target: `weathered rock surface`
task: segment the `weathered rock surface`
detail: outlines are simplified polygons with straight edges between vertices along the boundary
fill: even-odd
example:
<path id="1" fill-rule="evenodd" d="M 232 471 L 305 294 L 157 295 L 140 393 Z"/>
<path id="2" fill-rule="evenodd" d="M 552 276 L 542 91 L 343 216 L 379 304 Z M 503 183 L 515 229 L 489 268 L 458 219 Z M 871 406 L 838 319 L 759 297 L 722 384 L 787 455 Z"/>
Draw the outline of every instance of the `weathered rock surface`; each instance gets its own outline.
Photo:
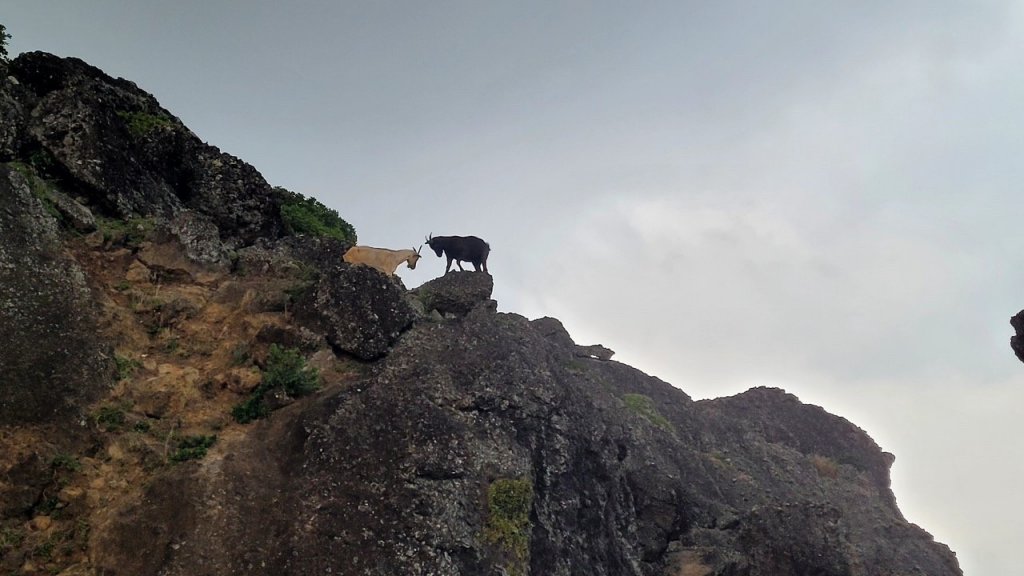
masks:
<path id="1" fill-rule="evenodd" d="M 232 247 L 250 244 L 258 238 L 280 236 L 282 226 L 272 191 L 260 174 L 251 166 L 204 143 L 151 96 L 127 80 L 111 78 L 98 69 L 74 58 L 63 58 L 40 52 L 22 54 L 10 63 L 8 81 L 0 87 L 0 117 L 12 119 L 0 133 L 0 161 L 20 157 L 32 157 L 37 167 L 120 218 L 144 216 L 170 219 L 183 210 L 192 209 L 214 223 L 222 239 Z"/>
<path id="2" fill-rule="evenodd" d="M 29 187 L 26 178 L 16 171 L 0 164 L 0 324 L 0 422 L 5 424 L 42 422 L 73 414 L 113 381 L 113 361 L 110 346 L 98 337 L 94 311 L 96 307 L 81 269 L 74 260 L 64 254 L 55 221 Z"/>
<path id="3" fill-rule="evenodd" d="M 488 302 L 493 290 L 493 279 L 489 274 L 465 271 L 459 271 L 446 274 L 438 278 L 426 282 L 414 290 L 410 291 L 411 295 L 421 303 L 424 312 L 428 314 L 435 310 L 442 315 L 464 316 L 477 306 L 483 303 Z"/>
<path id="4" fill-rule="evenodd" d="M 288 236 L 277 240 L 259 239 L 253 245 L 239 250 L 236 265 L 236 272 L 241 275 L 260 274 L 287 277 L 309 276 L 319 270 L 328 270 L 342 262 L 344 253 L 352 245 L 332 238 L 299 236 L 301 237 Z"/>
<path id="5" fill-rule="evenodd" d="M 327 339 L 335 348 L 365 360 L 377 359 L 385 354 L 400 335 L 414 321 L 414 312 L 404 298 L 404 289 L 391 278 L 367 266 L 354 266 L 337 263 L 334 267 L 324 270 L 315 286 L 296 305 L 296 316 L 301 322 L 325 334 Z"/>
<path id="6" fill-rule="evenodd" d="M 179 575 L 203 573 L 384 575 L 389 574 L 543 574 L 547 575 L 776 574 L 862 575 L 892 573 L 960 574 L 953 553 L 899 515 L 887 485 L 890 458 L 854 425 L 775 389 L 756 389 L 735 397 L 695 403 L 672 386 L 618 363 L 569 358 L 560 346 L 552 346 L 550 326 L 480 307 L 459 321 L 420 324 L 407 333 L 364 384 L 279 413 L 230 451 L 232 458 L 200 465 L 152 487 L 142 504 L 120 513 L 121 523 L 101 543 L 105 567 L 131 566 L 130 573 Z M 532 488 L 527 556 L 519 557 L 489 535 L 488 488 L 501 479 L 524 479 Z M 159 534 L 146 560 L 132 553 L 142 534 Z M 634 398 L 646 398 L 654 412 L 635 409 Z"/>

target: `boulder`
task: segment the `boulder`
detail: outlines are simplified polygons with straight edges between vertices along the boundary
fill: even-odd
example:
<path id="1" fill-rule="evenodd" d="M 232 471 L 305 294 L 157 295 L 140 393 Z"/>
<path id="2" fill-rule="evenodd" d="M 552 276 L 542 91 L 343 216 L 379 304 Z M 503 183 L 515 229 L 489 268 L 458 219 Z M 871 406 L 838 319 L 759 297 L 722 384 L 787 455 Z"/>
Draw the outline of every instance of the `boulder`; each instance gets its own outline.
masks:
<path id="1" fill-rule="evenodd" d="M 404 298 L 405 290 L 400 284 L 378 271 L 368 267 L 338 264 L 321 272 L 319 280 L 296 303 L 295 317 L 301 322 L 326 335 L 327 341 L 335 348 L 365 360 L 375 359 L 384 355 L 404 330 L 412 324 L 415 314 Z"/>
<path id="2" fill-rule="evenodd" d="M 266 275 L 283 278 L 298 278 L 312 270 L 328 270 L 343 262 L 343 255 L 351 244 L 332 238 L 305 236 L 288 236 L 275 240 L 261 239 L 237 251 L 236 272 L 242 275 Z"/>
<path id="3" fill-rule="evenodd" d="M 48 191 L 48 199 L 61 216 L 62 220 L 74 230 L 81 233 L 87 233 L 95 231 L 97 227 L 96 219 L 90 210 L 79 202 L 59 190 L 52 189 Z"/>
<path id="4" fill-rule="evenodd" d="M 490 302 L 490 297 L 493 290 L 493 278 L 487 273 L 464 271 L 450 273 L 425 283 L 409 293 L 419 301 L 426 315 L 435 309 L 442 315 L 464 316 L 479 305 Z"/>
<path id="5" fill-rule="evenodd" d="M 550 317 L 543 317 L 530 322 L 530 326 L 541 335 L 559 347 L 567 349 L 571 349 L 576 345 L 568 332 L 562 323 L 558 319 Z"/>

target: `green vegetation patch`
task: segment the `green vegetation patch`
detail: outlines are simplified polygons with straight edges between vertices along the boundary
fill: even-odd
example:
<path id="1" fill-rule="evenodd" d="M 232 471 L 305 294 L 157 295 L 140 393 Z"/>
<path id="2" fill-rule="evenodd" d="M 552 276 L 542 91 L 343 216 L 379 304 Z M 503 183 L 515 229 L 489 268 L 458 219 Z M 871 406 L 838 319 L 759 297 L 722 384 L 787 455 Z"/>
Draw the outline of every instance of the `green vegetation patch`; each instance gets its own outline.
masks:
<path id="1" fill-rule="evenodd" d="M 262 381 L 247 400 L 235 406 L 232 411 L 232 416 L 240 423 L 245 423 L 268 416 L 270 409 L 264 401 L 266 394 L 276 389 L 282 390 L 290 397 L 301 397 L 320 388 L 320 375 L 316 368 L 308 365 L 298 349 L 286 349 L 272 343 L 266 365 L 262 373 Z"/>
<path id="2" fill-rule="evenodd" d="M 155 221 L 151 218 L 138 217 L 125 220 L 111 218 L 97 217 L 97 228 L 102 232 L 105 242 L 112 244 L 122 244 L 129 247 L 137 247 L 148 238 L 155 228 Z"/>
<path id="3" fill-rule="evenodd" d="M 99 427 L 108 432 L 120 431 L 124 426 L 126 422 L 126 414 L 123 406 L 113 405 L 104 405 L 93 415 L 93 419 Z"/>
<path id="4" fill-rule="evenodd" d="M 340 217 L 337 211 L 326 206 L 312 197 L 307 197 L 277 186 L 274 190 L 280 200 L 280 216 L 287 232 L 292 235 L 306 235 L 333 238 L 354 245 L 357 239 L 356 232 L 353 226 Z"/>
<path id="5" fill-rule="evenodd" d="M 507 567 L 510 574 L 517 575 L 526 574 L 529 563 L 529 543 L 531 528 L 529 516 L 533 498 L 533 486 L 531 480 L 524 478 L 518 479 L 500 478 L 491 483 L 488 489 L 488 517 L 484 532 L 485 541 L 496 546 L 511 560 L 511 565 Z"/>
<path id="6" fill-rule="evenodd" d="M 257 388 L 249 398 L 233 408 L 231 413 L 233 418 L 238 422 L 244 424 L 256 420 L 264 418 L 269 415 L 270 409 L 263 400 L 264 393 Z"/>
<path id="7" fill-rule="evenodd" d="M 263 372 L 263 385 L 270 389 L 281 388 L 291 396 L 301 396 L 311 393 L 319 388 L 319 373 L 317 369 L 308 365 L 298 349 L 284 349 L 272 343 L 265 370 Z"/>
<path id="8" fill-rule="evenodd" d="M 139 137 L 143 137 L 158 129 L 173 126 L 173 120 L 165 115 L 153 114 L 138 111 L 134 112 L 120 111 L 116 113 L 125 123 L 130 133 L 134 136 Z"/>
<path id="9" fill-rule="evenodd" d="M 248 343 L 242 343 L 235 346 L 231 351 L 231 366 L 243 366 L 248 364 L 251 360 L 251 349 Z"/>
<path id="10" fill-rule="evenodd" d="M 115 355 L 115 359 L 118 381 L 125 380 L 131 377 L 142 365 L 140 361 L 136 359 Z"/>
<path id="11" fill-rule="evenodd" d="M 4 528 L 0 530 L 0 552 L 4 552 L 18 547 L 24 542 L 26 535 L 24 530 L 17 528 Z"/>
<path id="12" fill-rule="evenodd" d="M 71 472 L 81 471 L 82 465 L 73 455 L 62 453 L 55 456 L 51 461 L 51 467 L 55 470 L 65 470 Z"/>
<path id="13" fill-rule="evenodd" d="M 623 401 L 628 409 L 639 415 L 656 426 L 671 432 L 675 430 L 671 424 L 656 408 L 652 399 L 646 395 L 630 393 L 623 396 Z"/>
<path id="14" fill-rule="evenodd" d="M 180 440 L 177 448 L 170 456 L 170 460 L 174 462 L 183 462 L 189 460 L 204 458 L 207 453 L 209 448 L 213 446 L 217 439 L 217 435 L 197 435 L 195 436 L 188 436 Z"/>

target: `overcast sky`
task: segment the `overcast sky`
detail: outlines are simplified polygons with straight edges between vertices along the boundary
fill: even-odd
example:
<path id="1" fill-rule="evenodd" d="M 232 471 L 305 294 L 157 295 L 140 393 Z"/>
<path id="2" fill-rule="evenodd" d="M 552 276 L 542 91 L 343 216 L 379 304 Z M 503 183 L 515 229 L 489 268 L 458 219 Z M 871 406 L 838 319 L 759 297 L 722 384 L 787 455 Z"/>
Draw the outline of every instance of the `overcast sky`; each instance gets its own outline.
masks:
<path id="1" fill-rule="evenodd" d="M 187 1 L 11 0 L 0 15 L 12 36 L 11 53 L 38 49 L 81 58 L 148 91 L 204 140 L 254 165 L 270 183 L 319 198 L 355 226 L 362 244 L 395 248 L 418 246 L 426 235 L 474 234 L 488 239 L 499 310 L 560 318 L 579 343 L 601 343 L 617 351 L 617 358 L 676 385 L 696 398 L 730 395 L 754 385 L 775 385 L 856 423 L 895 456 L 894 489 L 903 514 L 955 549 L 967 576 L 1008 576 L 1020 573 L 1019 547 L 1024 537 L 1024 369 L 1008 346 L 1010 316 L 1024 307 L 1020 188 L 1024 180 L 1024 7 L 1020 1 L 944 1 L 489 2 Z M 429 254 L 415 271 L 398 271 L 410 288 L 442 273 L 445 262 Z"/>

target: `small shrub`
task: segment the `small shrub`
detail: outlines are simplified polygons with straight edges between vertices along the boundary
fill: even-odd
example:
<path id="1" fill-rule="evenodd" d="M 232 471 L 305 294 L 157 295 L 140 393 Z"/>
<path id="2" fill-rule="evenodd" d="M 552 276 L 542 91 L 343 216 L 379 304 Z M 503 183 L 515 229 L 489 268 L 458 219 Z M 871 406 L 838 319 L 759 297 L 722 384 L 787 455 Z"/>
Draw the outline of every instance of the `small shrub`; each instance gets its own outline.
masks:
<path id="1" fill-rule="evenodd" d="M 51 153 L 45 149 L 38 149 L 28 154 L 28 163 L 41 174 L 52 174 L 57 164 L 57 162 Z"/>
<path id="2" fill-rule="evenodd" d="M 624 394 L 623 400 L 627 408 L 636 413 L 656 426 L 671 432 L 673 428 L 670 422 L 662 415 L 658 411 L 650 397 L 640 394 Z"/>
<path id="3" fill-rule="evenodd" d="M 293 305 L 302 300 L 305 295 L 309 293 L 314 289 L 315 285 L 314 281 L 308 280 L 302 280 L 285 289 L 284 292 L 287 296 L 287 301 L 288 305 Z"/>
<path id="4" fill-rule="evenodd" d="M 278 187 L 274 190 L 280 200 L 280 216 L 287 232 L 292 235 L 305 235 L 334 238 L 353 245 L 357 242 L 355 229 L 334 210 L 324 205 L 315 199 Z"/>
<path id="5" fill-rule="evenodd" d="M 264 401 L 264 396 L 272 390 L 280 389 L 292 397 L 300 397 L 319 389 L 320 385 L 319 371 L 314 367 L 308 365 L 298 349 L 284 349 L 273 343 L 270 348 L 266 365 L 263 371 L 261 384 L 255 389 L 249 399 L 235 406 L 232 411 L 232 416 L 241 424 L 268 416 L 270 410 Z"/>
<path id="6" fill-rule="evenodd" d="M 76 472 L 82 469 L 82 465 L 74 456 L 64 453 L 62 453 L 55 456 L 51 461 L 51 467 L 55 470 L 60 470 L 62 469 L 71 472 Z"/>
<path id="7" fill-rule="evenodd" d="M 60 504 L 60 500 L 55 496 L 51 496 L 42 499 L 36 503 L 32 510 L 32 515 L 39 515 L 50 516 L 54 514 Z"/>
<path id="8" fill-rule="evenodd" d="M 838 478 L 839 474 L 839 464 L 830 458 L 822 455 L 814 455 L 810 457 L 812 463 L 820 477 L 824 477 L 832 479 Z"/>
<path id="9" fill-rule="evenodd" d="M 12 37 L 8 32 L 7 34 L 6 27 L 0 23 L 0 62 L 5 63 L 8 61 L 9 57 L 7 48 L 8 40 Z"/>
<path id="10" fill-rule="evenodd" d="M 134 112 L 119 111 L 117 114 L 126 124 L 130 133 L 134 136 L 139 137 L 143 137 L 158 129 L 174 125 L 171 119 L 162 115 L 156 115 L 138 111 Z"/>
<path id="11" fill-rule="evenodd" d="M 319 373 L 317 369 L 308 365 L 298 349 L 284 349 L 273 343 L 270 348 L 266 367 L 263 373 L 262 385 L 268 389 L 282 388 L 291 396 L 301 396 L 311 393 L 319 388 Z"/>
<path id="12" fill-rule="evenodd" d="M 118 381 L 125 380 L 131 377 L 141 366 L 141 362 L 136 359 L 115 355 L 115 360 L 117 371 Z"/>
<path id="13" fill-rule="evenodd" d="M 263 401 L 263 392 L 258 392 L 258 388 L 249 399 L 235 406 L 232 410 L 232 415 L 235 420 L 241 424 L 245 424 L 258 419 L 264 418 L 269 414 L 270 410 Z"/>
<path id="14" fill-rule="evenodd" d="M 16 548 L 24 542 L 26 536 L 23 530 L 15 528 L 4 528 L 0 530 L 0 552 L 4 552 L 8 550 Z"/>
<path id="15" fill-rule="evenodd" d="M 232 366 L 242 366 L 248 364 L 251 359 L 251 352 L 249 344 L 245 343 L 238 344 L 232 349 L 231 354 Z"/>
<path id="16" fill-rule="evenodd" d="M 172 354 L 178 351 L 180 347 L 180 343 L 177 337 L 171 337 L 168 341 L 164 343 L 164 351 L 169 354 Z"/>
<path id="17" fill-rule="evenodd" d="M 107 432 L 111 432 L 119 430 L 124 426 L 126 419 L 125 410 L 121 407 L 113 405 L 108 405 L 100 408 L 93 417 L 96 424 Z"/>
<path id="18" fill-rule="evenodd" d="M 53 553 L 56 543 L 52 538 L 51 538 L 38 545 L 33 549 L 32 554 L 33 556 L 50 562 L 53 558 Z"/>
<path id="19" fill-rule="evenodd" d="M 528 478 L 515 479 L 501 478 L 491 483 L 488 489 L 488 517 L 484 532 L 485 540 L 489 543 L 496 546 L 512 559 L 512 565 L 508 567 L 510 574 L 525 574 L 529 561 L 529 543 L 531 528 L 529 514 L 532 506 L 533 486 Z"/>
<path id="20" fill-rule="evenodd" d="M 178 443 L 178 448 L 170 455 L 170 460 L 176 462 L 181 462 L 194 459 L 201 459 L 206 455 L 209 448 L 217 441 L 217 435 L 197 435 L 183 438 Z"/>
<path id="21" fill-rule="evenodd" d="M 148 238 L 155 228 L 155 221 L 151 218 L 137 217 L 124 220 L 113 218 L 96 217 L 97 227 L 102 232 L 105 242 L 112 245 L 122 245 L 133 248 L 137 247 Z"/>

